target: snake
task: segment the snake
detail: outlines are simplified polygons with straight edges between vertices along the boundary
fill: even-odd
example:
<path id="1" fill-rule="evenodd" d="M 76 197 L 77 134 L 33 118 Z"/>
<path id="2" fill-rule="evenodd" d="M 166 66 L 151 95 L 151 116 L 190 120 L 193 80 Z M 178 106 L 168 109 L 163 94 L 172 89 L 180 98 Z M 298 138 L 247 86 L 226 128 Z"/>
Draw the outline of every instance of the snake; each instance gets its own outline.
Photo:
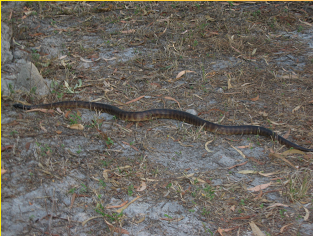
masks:
<path id="1" fill-rule="evenodd" d="M 103 112 L 114 116 L 119 119 L 127 121 L 145 121 L 157 119 L 172 119 L 188 123 L 199 127 L 203 127 L 204 130 L 217 134 L 232 135 L 256 135 L 268 137 L 275 141 L 277 141 L 281 144 L 287 147 L 297 149 L 306 152 L 313 152 L 313 149 L 309 149 L 298 145 L 288 140 L 271 130 L 261 126 L 246 125 L 236 126 L 229 126 L 213 123 L 203 119 L 190 113 L 178 110 L 170 109 L 154 109 L 136 112 L 126 111 L 114 106 L 108 104 L 83 101 L 61 101 L 63 102 L 58 102 L 46 104 L 32 105 L 14 104 L 13 107 L 26 110 L 35 109 L 45 109 L 62 108 L 66 109 L 81 108 Z"/>

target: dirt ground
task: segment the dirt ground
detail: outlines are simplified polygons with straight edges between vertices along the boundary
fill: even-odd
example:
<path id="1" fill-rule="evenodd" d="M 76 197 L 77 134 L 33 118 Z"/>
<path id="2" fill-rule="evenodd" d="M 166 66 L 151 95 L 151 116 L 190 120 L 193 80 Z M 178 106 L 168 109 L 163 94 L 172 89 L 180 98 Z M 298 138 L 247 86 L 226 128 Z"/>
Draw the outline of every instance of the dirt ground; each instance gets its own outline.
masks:
<path id="1" fill-rule="evenodd" d="M 272 129 L 289 140 L 307 148 L 313 148 L 313 2 L 25 2 L 14 8 L 2 1 L 2 21 L 12 28 L 13 36 L 11 47 L 14 57 L 11 64 L 2 65 L 1 128 L 2 170 L 6 171 L 1 177 L 1 230 L 4 235 L 245 235 L 313 235 L 313 175 L 312 154 L 289 149 L 266 137 L 251 135 L 219 135 L 204 131 L 199 127 L 173 120 L 162 119 L 136 123 L 119 120 L 110 115 L 82 109 L 24 112 L 13 107 L 13 103 L 36 104 L 72 100 L 91 101 L 110 104 L 128 111 L 140 111 L 157 108 L 164 108 L 188 111 L 212 122 L 227 125 L 257 125 Z M 49 88 L 46 94 L 33 84 L 28 91 L 19 87 L 17 69 L 27 62 L 33 62 Z"/>

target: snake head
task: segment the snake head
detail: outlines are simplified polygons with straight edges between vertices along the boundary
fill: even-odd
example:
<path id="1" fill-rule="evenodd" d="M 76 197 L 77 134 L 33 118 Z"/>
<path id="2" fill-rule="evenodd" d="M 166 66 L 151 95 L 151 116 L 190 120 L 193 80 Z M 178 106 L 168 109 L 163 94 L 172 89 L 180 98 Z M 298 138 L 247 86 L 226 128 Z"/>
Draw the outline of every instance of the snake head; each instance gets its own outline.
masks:
<path id="1" fill-rule="evenodd" d="M 28 110 L 32 107 L 31 106 L 20 104 L 14 104 L 13 107 L 20 109 Z"/>

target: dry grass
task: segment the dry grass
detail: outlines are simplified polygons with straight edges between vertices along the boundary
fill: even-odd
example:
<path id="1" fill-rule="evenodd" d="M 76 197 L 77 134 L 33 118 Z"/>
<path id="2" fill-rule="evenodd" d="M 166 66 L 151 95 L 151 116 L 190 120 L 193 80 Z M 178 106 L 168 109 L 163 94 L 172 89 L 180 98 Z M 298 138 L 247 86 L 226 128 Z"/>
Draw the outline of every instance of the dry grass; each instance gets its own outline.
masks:
<path id="1" fill-rule="evenodd" d="M 312 180 L 313 182 L 312 170 L 308 169 L 302 169 L 292 174 L 286 182 L 285 184 L 286 188 L 286 193 L 288 197 L 291 201 L 296 202 L 309 202 L 312 198 Z"/>

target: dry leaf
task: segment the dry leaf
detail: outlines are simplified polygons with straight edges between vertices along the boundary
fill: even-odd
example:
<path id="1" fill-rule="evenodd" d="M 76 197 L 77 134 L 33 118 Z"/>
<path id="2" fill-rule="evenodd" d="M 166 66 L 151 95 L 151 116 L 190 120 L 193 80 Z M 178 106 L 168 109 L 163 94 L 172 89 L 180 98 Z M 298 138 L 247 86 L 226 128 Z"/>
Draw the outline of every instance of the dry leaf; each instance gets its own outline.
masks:
<path id="1" fill-rule="evenodd" d="M 116 211 L 116 212 L 120 213 L 124 210 L 131 204 L 140 198 L 142 196 L 137 196 L 137 197 L 127 204 L 121 208 Z"/>
<path id="2" fill-rule="evenodd" d="M 293 113 L 301 108 L 302 105 L 299 105 L 293 109 L 292 112 Z"/>
<path id="3" fill-rule="evenodd" d="M 132 100 L 125 103 L 125 104 L 129 104 L 137 101 L 143 98 L 144 97 L 146 96 L 144 95 L 142 96 L 141 96 Z"/>
<path id="4" fill-rule="evenodd" d="M 107 12 L 112 10 L 113 8 L 113 4 L 109 4 L 109 6 L 108 7 L 100 8 L 97 9 L 98 12 Z"/>
<path id="5" fill-rule="evenodd" d="M 257 226 L 252 220 L 250 223 L 249 221 L 249 223 L 254 235 L 257 236 L 265 236 L 265 235 Z"/>
<path id="6" fill-rule="evenodd" d="M 284 125 L 286 123 L 279 123 L 272 121 L 269 119 L 268 120 L 269 122 L 275 125 Z"/>
<path id="7" fill-rule="evenodd" d="M 313 24 L 311 24 L 307 22 L 305 22 L 300 19 L 299 20 L 300 22 L 307 25 L 312 27 L 313 25 Z"/>
<path id="8" fill-rule="evenodd" d="M 175 99 L 171 97 L 166 97 L 168 96 L 164 97 L 164 99 L 172 100 L 176 102 L 177 102 L 177 103 L 180 109 L 180 107 L 181 107 L 179 102 Z"/>
<path id="9" fill-rule="evenodd" d="M 202 100 L 204 99 L 202 98 L 198 95 L 197 94 L 193 94 L 193 96 L 195 96 Z"/>
<path id="10" fill-rule="evenodd" d="M 142 180 L 147 181 L 153 182 L 156 181 L 160 181 L 155 179 L 141 178 Z"/>
<path id="11" fill-rule="evenodd" d="M 261 190 L 258 195 L 253 199 L 256 200 L 260 199 L 263 195 L 263 191 Z"/>
<path id="12" fill-rule="evenodd" d="M 268 113 L 264 112 L 265 111 L 261 111 L 258 113 L 264 117 L 268 117 Z"/>
<path id="13" fill-rule="evenodd" d="M 87 63 L 91 63 L 95 61 L 89 60 L 87 60 L 81 57 L 80 56 L 80 60 Z M 65 81 L 66 84 L 65 85 L 67 84 L 68 85 L 69 84 Z M 67 87 L 69 86 L 65 86 Z"/>
<path id="14" fill-rule="evenodd" d="M 228 90 L 232 88 L 234 87 L 231 85 L 231 78 L 229 78 L 228 81 Z"/>
<path id="15" fill-rule="evenodd" d="M 243 154 L 244 153 L 232 145 L 230 146 L 235 149 L 243 158 L 245 158 L 247 157 Z"/>
<path id="16" fill-rule="evenodd" d="M 8 15 L 8 20 L 10 21 L 12 17 L 13 10 L 11 10 L 10 13 L 9 17 Z"/>
<path id="17" fill-rule="evenodd" d="M 74 125 L 66 126 L 71 129 L 82 130 L 84 129 L 84 126 L 81 124 L 72 124 Z"/>
<path id="18" fill-rule="evenodd" d="M 167 220 L 173 222 L 177 222 L 183 220 L 184 218 L 184 216 L 183 216 L 179 218 L 174 218 Z M 161 217 L 161 219 L 162 219 L 162 218 Z"/>
<path id="19" fill-rule="evenodd" d="M 230 47 L 233 48 L 236 52 L 241 53 L 240 51 L 232 46 Z"/>
<path id="20" fill-rule="evenodd" d="M 7 145 L 3 147 L 1 147 L 1 152 L 5 151 L 6 150 L 12 149 L 14 146 L 15 145 Z"/>
<path id="21" fill-rule="evenodd" d="M 255 192 L 255 191 L 259 191 L 265 189 L 271 185 L 272 183 L 271 181 L 270 183 L 264 184 L 259 185 L 252 188 L 247 189 L 247 190 Z"/>
<path id="22" fill-rule="evenodd" d="M 31 14 L 35 13 L 37 12 L 32 10 L 28 9 L 23 12 L 25 15 L 26 16 L 30 15 Z"/>
<path id="23" fill-rule="evenodd" d="M 224 230 L 219 227 L 217 231 L 219 232 L 221 236 L 223 236 L 223 232 Z"/>
<path id="24" fill-rule="evenodd" d="M 208 31 L 208 29 L 206 34 L 205 32 L 205 36 L 210 37 L 213 35 L 219 35 L 219 33 L 215 31 Z"/>
<path id="25" fill-rule="evenodd" d="M 31 142 L 27 142 L 25 146 L 27 152 L 29 150 Z"/>
<path id="26" fill-rule="evenodd" d="M 23 111 L 27 113 L 30 112 L 39 111 L 45 113 L 53 113 L 54 111 L 55 110 L 41 109 L 33 109 L 29 110 Z"/>
<path id="27" fill-rule="evenodd" d="M 130 147 L 139 152 L 139 149 L 134 146 L 135 145 L 130 145 Z"/>
<path id="28" fill-rule="evenodd" d="M 226 229 L 222 229 L 219 227 L 217 231 L 219 232 L 221 236 L 223 236 L 222 232 L 223 233 L 224 232 L 228 232 L 233 230 L 239 227 L 237 226 L 235 227 Z"/>
<path id="29" fill-rule="evenodd" d="M 63 132 L 58 130 L 56 132 L 57 134 L 61 134 Z"/>
<path id="30" fill-rule="evenodd" d="M 98 102 L 102 100 L 104 98 L 98 98 L 91 101 L 92 102 Z M 105 81 L 104 81 L 103 82 L 105 86 L 106 88 L 107 86 L 106 87 L 107 82 Z"/>
<path id="31" fill-rule="evenodd" d="M 212 140 L 205 143 L 205 148 L 207 151 L 207 152 L 211 153 L 209 152 L 214 152 L 212 151 L 208 148 L 208 144 L 209 144 L 214 141 Z"/>
<path id="32" fill-rule="evenodd" d="M 56 109 L 59 113 L 64 114 L 59 107 Z"/>
<path id="33" fill-rule="evenodd" d="M 295 223 L 292 223 L 284 226 L 280 229 L 280 233 L 283 233 L 284 229 L 289 226 Z"/>
<path id="34" fill-rule="evenodd" d="M 108 61 L 118 59 L 115 57 L 110 58 L 106 59 L 108 58 L 102 58 L 103 60 Z"/>
<path id="35" fill-rule="evenodd" d="M 307 221 L 309 217 L 310 213 L 308 209 L 304 207 L 303 207 L 306 213 L 306 214 L 303 219 L 305 220 L 303 221 Z"/>
<path id="36" fill-rule="evenodd" d="M 126 230 L 122 228 L 115 227 L 110 223 L 104 219 L 104 220 L 110 229 L 111 231 L 121 234 L 128 234 L 130 233 Z"/>
<path id="37" fill-rule="evenodd" d="M 122 207 L 128 203 L 128 201 L 126 201 L 121 204 L 117 206 L 107 206 L 106 209 L 118 208 Z"/>
<path id="38" fill-rule="evenodd" d="M 108 174 L 109 171 L 110 173 L 110 170 L 107 170 L 107 169 L 103 171 L 103 178 L 107 181 L 109 181 Z"/>
<path id="39" fill-rule="evenodd" d="M 48 131 L 41 125 L 41 121 L 39 124 L 41 129 L 46 133 Z"/>
<path id="40" fill-rule="evenodd" d="M 258 172 L 259 171 L 249 170 L 242 170 L 237 172 L 240 174 L 257 174 Z"/>
<path id="41" fill-rule="evenodd" d="M 1 175 L 5 174 L 7 171 L 8 170 L 2 169 L 1 170 Z"/>
<path id="42" fill-rule="evenodd" d="M 265 173 L 259 172 L 259 174 L 263 176 L 268 177 L 272 175 L 276 174 L 279 172 Z"/>
<path id="43" fill-rule="evenodd" d="M 269 208 L 281 206 L 284 207 L 288 207 L 290 206 L 280 203 L 277 203 L 273 204 L 267 207 Z"/>
<path id="44" fill-rule="evenodd" d="M 238 146 L 236 147 L 240 149 L 251 148 L 251 143 L 250 145 L 242 146 Z"/>
<path id="45" fill-rule="evenodd" d="M 252 101 L 255 101 L 259 100 L 259 95 L 257 95 L 257 97 L 249 99 Z"/>
<path id="46" fill-rule="evenodd" d="M 86 226 L 84 225 L 89 221 L 93 219 L 100 218 L 104 217 L 102 216 L 95 216 L 97 217 L 92 217 L 82 222 L 82 226 Z"/>
<path id="47" fill-rule="evenodd" d="M 75 192 L 72 196 L 71 200 L 70 209 L 73 207 L 74 202 L 77 195 Z"/>
<path id="48" fill-rule="evenodd" d="M 292 167 L 296 169 L 299 169 L 291 163 L 291 162 L 286 159 L 281 155 L 276 153 L 270 153 L 269 156 L 271 157 L 275 157 L 280 159 L 284 161 Z"/>
<path id="49" fill-rule="evenodd" d="M 195 174 L 193 173 L 190 174 L 178 177 L 178 179 L 187 178 L 191 177 Z"/>
<path id="50" fill-rule="evenodd" d="M 199 183 L 207 183 L 207 182 L 201 179 L 196 177 L 192 177 L 192 179 L 193 181 L 197 181 Z M 192 182 L 194 183 L 196 182 Z"/>
<path id="51" fill-rule="evenodd" d="M 138 224 L 144 221 L 145 219 L 145 215 L 143 215 L 143 217 L 137 221 L 136 220 L 136 224 Z"/>
<path id="52" fill-rule="evenodd" d="M 282 153 L 280 154 L 284 156 L 285 156 L 293 154 L 306 154 L 304 152 L 296 149 L 291 149 L 286 151 Z"/>
<path id="53" fill-rule="evenodd" d="M 136 32 L 135 31 L 135 29 L 129 29 L 131 30 L 121 31 L 121 33 L 128 34 Z"/>
<path id="54" fill-rule="evenodd" d="M 135 190 L 139 191 L 144 191 L 146 188 L 147 187 L 145 182 L 142 181 L 141 184 L 142 185 Z"/>
<path id="55" fill-rule="evenodd" d="M 67 111 L 64 116 L 66 118 L 68 118 L 69 114 L 71 113 L 71 111 Z"/>
<path id="56" fill-rule="evenodd" d="M 131 168 L 131 166 L 127 165 L 126 166 L 115 168 L 115 170 L 117 170 L 121 171 L 125 169 Z"/>
<path id="57" fill-rule="evenodd" d="M 195 71 L 185 70 L 180 72 L 179 72 L 177 76 L 176 75 L 176 79 L 177 79 L 183 76 L 184 74 L 189 73 L 197 73 Z"/>
<path id="58" fill-rule="evenodd" d="M 246 161 L 246 162 L 238 164 L 235 165 L 228 168 L 229 170 L 238 166 L 240 166 L 244 165 L 248 163 L 248 161 Z"/>
<path id="59" fill-rule="evenodd" d="M 206 15 L 205 18 L 209 21 L 214 22 L 216 20 L 208 15 Z"/>
<path id="60" fill-rule="evenodd" d="M 215 76 L 217 74 L 215 73 L 217 72 L 213 71 L 208 73 L 205 75 L 205 78 L 211 78 Z"/>

